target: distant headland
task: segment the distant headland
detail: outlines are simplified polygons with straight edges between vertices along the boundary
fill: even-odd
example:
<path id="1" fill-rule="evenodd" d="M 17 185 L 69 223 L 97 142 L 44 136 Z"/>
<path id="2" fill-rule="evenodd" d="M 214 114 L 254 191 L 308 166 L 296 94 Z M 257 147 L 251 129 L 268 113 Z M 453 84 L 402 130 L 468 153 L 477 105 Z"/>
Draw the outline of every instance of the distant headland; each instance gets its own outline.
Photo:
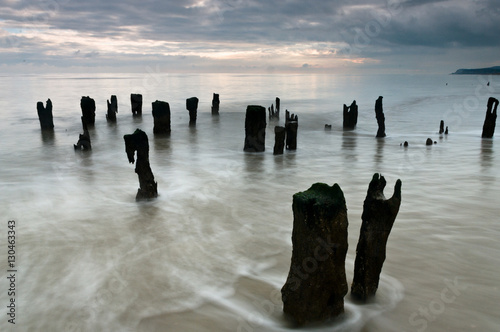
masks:
<path id="1" fill-rule="evenodd" d="M 459 69 L 455 72 L 451 74 L 455 75 L 500 75 L 500 66 L 495 66 L 493 67 L 486 68 L 472 69 Z"/>

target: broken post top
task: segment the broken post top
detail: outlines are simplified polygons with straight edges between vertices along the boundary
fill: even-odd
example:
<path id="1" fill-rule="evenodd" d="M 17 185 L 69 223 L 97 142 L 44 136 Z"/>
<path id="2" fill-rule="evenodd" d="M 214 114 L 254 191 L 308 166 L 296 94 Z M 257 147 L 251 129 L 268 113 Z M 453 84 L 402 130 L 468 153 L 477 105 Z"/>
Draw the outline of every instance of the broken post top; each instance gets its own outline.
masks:
<path id="1" fill-rule="evenodd" d="M 378 173 L 375 173 L 373 176 L 368 188 L 367 195 L 364 204 L 365 209 L 364 209 L 362 217 L 363 220 L 370 220 L 373 214 L 379 214 L 379 212 L 372 211 L 369 207 L 370 207 L 373 201 L 378 201 L 384 205 L 384 209 L 388 209 L 390 213 L 389 222 L 390 223 L 389 227 L 391 227 L 399 210 L 401 202 L 401 189 L 402 183 L 400 179 L 397 180 L 395 184 L 393 196 L 389 199 L 386 199 L 383 192 L 386 185 L 386 179 Z M 382 208 L 382 206 L 378 206 L 378 208 Z"/>
<path id="2" fill-rule="evenodd" d="M 199 99 L 196 97 L 193 97 L 186 99 L 186 109 L 190 111 L 196 111 L 198 106 Z"/>
<path id="3" fill-rule="evenodd" d="M 147 160 L 148 158 L 149 146 L 147 134 L 143 131 L 137 128 L 134 133 L 125 135 L 124 136 L 125 143 L 127 156 L 130 163 L 134 163 L 135 161 L 134 155 L 136 150 L 138 151 L 138 159 L 140 154 L 144 154 Z"/>
<path id="4" fill-rule="evenodd" d="M 334 217 L 339 211 L 341 209 L 345 208 L 346 204 L 344 195 L 339 185 L 334 183 L 333 187 L 323 183 L 314 183 L 307 191 L 296 193 L 293 197 L 293 205 L 299 208 L 300 210 L 305 211 L 309 214 L 316 216 L 320 213 L 327 217 Z M 313 218 L 306 218 L 305 221 L 313 221 Z M 307 226 L 313 226 L 312 224 Z"/>

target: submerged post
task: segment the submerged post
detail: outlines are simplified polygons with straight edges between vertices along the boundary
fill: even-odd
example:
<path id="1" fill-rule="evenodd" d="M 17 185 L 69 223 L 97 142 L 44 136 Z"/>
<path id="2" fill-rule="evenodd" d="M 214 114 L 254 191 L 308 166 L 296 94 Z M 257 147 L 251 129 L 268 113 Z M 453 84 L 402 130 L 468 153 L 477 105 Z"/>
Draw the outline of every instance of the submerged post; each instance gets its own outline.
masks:
<path id="1" fill-rule="evenodd" d="M 157 184 L 154 180 L 154 176 L 150 167 L 149 160 L 149 146 L 147 134 L 138 128 L 133 134 L 124 135 L 125 145 L 127 156 L 130 163 L 134 163 L 135 159 L 134 158 L 135 153 L 137 150 L 137 158 L 135 171 L 138 175 L 140 187 L 136 196 L 136 200 L 150 199 L 158 196 L 157 189 Z"/>
<path id="2" fill-rule="evenodd" d="M 496 123 L 497 113 L 497 109 L 499 102 L 496 98 L 490 97 L 488 100 L 487 106 L 487 110 L 485 120 L 483 126 L 482 137 L 485 138 L 492 138 L 494 134 Z"/>
<path id="3" fill-rule="evenodd" d="M 394 222 L 398 213 L 401 202 L 401 188 L 402 182 L 398 179 L 396 182 L 393 196 L 389 199 L 385 199 L 383 192 L 386 185 L 386 181 L 384 177 L 377 173 L 375 173 L 369 185 L 368 191 L 363 205 L 362 222 L 356 253 L 353 282 L 351 288 L 351 295 L 358 300 L 365 301 L 369 298 L 375 295 L 378 287 L 381 270 L 386 257 L 386 246 L 388 238 Z"/>
<path id="4" fill-rule="evenodd" d="M 82 150 L 84 151 L 91 150 L 91 144 L 90 135 L 85 121 L 83 115 L 81 118 L 84 133 L 79 135 L 79 139 L 77 143 L 78 144 L 74 144 L 74 149 L 77 150 Z"/>
<path id="5" fill-rule="evenodd" d="M 289 150 L 296 150 L 297 148 L 297 142 L 298 120 L 298 116 L 293 114 L 290 115 L 289 111 L 287 109 L 285 113 L 286 117 L 285 119 L 286 137 L 286 149 Z"/>
<path id="6" fill-rule="evenodd" d="M 158 101 L 152 102 L 152 114 L 154 118 L 154 126 L 153 130 L 154 134 L 167 134 L 171 132 L 171 117 L 169 103 L 162 101 Z"/>
<path id="7" fill-rule="evenodd" d="M 50 99 L 49 98 L 46 102 L 46 107 L 44 107 L 43 102 L 37 102 L 37 111 L 41 128 L 42 130 L 53 129 L 54 127 L 53 120 L 52 107 L 52 103 Z"/>
<path id="8" fill-rule="evenodd" d="M 375 109 L 376 117 L 378 125 L 378 129 L 376 137 L 379 138 L 384 137 L 386 136 L 385 129 L 385 117 L 383 111 L 382 101 L 383 97 L 379 95 L 379 97 L 376 101 L 375 105 Z"/>
<path id="9" fill-rule="evenodd" d="M 116 120 L 116 113 L 118 113 L 118 106 L 117 99 L 116 95 L 112 95 L 111 98 L 111 103 L 108 99 L 107 102 L 107 112 L 106 117 L 108 121 L 115 122 Z"/>
<path id="10" fill-rule="evenodd" d="M 142 107 L 143 101 L 142 94 L 131 94 L 131 108 L 133 116 L 141 116 L 142 114 Z"/>
<path id="11" fill-rule="evenodd" d="M 267 123 L 266 122 L 266 110 L 264 107 L 256 105 L 248 105 L 246 110 L 245 125 L 245 134 L 244 151 L 249 152 L 261 152 L 265 151 L 265 132 Z"/>
<path id="12" fill-rule="evenodd" d="M 212 115 L 218 115 L 219 113 L 219 107 L 220 103 L 219 94 L 213 93 L 212 105 L 211 112 Z"/>
<path id="13" fill-rule="evenodd" d="M 275 143 L 273 153 L 274 155 L 278 155 L 283 154 L 285 142 L 285 138 L 286 134 L 285 127 L 281 126 L 275 126 L 274 130 L 275 134 Z"/>
<path id="14" fill-rule="evenodd" d="M 348 129 L 354 129 L 357 123 L 358 113 L 358 108 L 355 99 L 349 107 L 345 104 L 343 106 L 343 128 Z"/>
<path id="15" fill-rule="evenodd" d="M 199 101 L 197 97 L 193 97 L 186 99 L 186 108 L 189 112 L 190 119 L 189 123 L 190 125 L 194 125 L 196 124 L 197 116 L 197 111 L 198 103 Z"/>
<path id="16" fill-rule="evenodd" d="M 291 264 L 287 280 L 282 289 L 283 308 L 285 315 L 298 325 L 302 325 L 306 323 L 322 321 L 333 319 L 344 312 L 344 297 L 347 293 L 348 289 L 345 271 L 345 259 L 348 247 L 348 223 L 346 203 L 343 192 L 337 183 L 332 186 L 322 183 L 315 183 L 307 191 L 296 193 L 293 197 L 292 207 L 294 216 L 292 238 L 292 253 Z"/>
<path id="17" fill-rule="evenodd" d="M 91 98 L 87 96 L 88 97 L 83 97 L 81 98 L 81 102 L 80 104 L 82 112 L 83 120 L 86 124 L 87 125 L 93 126 L 95 123 L 95 112 L 96 108 L 94 99 Z"/>

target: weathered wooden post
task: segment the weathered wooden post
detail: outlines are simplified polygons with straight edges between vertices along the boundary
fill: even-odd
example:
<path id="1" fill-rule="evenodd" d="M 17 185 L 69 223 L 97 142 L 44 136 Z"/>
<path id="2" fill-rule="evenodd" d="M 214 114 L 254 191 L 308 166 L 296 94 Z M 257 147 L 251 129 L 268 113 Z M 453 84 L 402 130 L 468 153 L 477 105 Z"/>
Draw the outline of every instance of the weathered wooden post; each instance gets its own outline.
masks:
<path id="1" fill-rule="evenodd" d="M 269 120 L 273 120 L 274 119 L 279 120 L 280 104 L 280 98 L 276 97 L 276 109 L 274 109 L 274 105 L 270 105 L 272 106 L 268 108 Z"/>
<path id="2" fill-rule="evenodd" d="M 398 213 L 401 202 L 401 188 L 402 182 L 398 179 L 396 182 L 393 196 L 389 199 L 385 199 L 383 192 L 386 185 L 386 179 L 376 172 L 371 180 L 363 206 L 362 223 L 356 253 L 353 282 L 351 288 L 351 294 L 356 300 L 364 301 L 375 295 L 378 287 L 381 270 L 386 257 L 386 246 L 388 238 L 394 222 Z"/>
<path id="3" fill-rule="evenodd" d="M 133 134 L 124 135 L 125 146 L 128 159 L 130 163 L 134 163 L 135 159 L 134 158 L 135 153 L 137 150 L 137 158 L 135 171 L 138 175 L 140 187 L 136 196 L 136 200 L 150 199 L 158 196 L 157 189 L 157 184 L 154 180 L 154 176 L 150 167 L 149 160 L 149 146 L 147 134 L 138 128 Z"/>
<path id="4" fill-rule="evenodd" d="M 376 137 L 380 138 L 386 136 L 385 129 L 385 117 L 383 112 L 383 108 L 382 101 L 383 97 L 379 95 L 379 97 L 376 101 L 375 105 L 375 109 L 376 117 L 378 125 L 378 129 Z"/>
<path id="5" fill-rule="evenodd" d="M 497 113 L 497 109 L 499 102 L 496 98 L 490 97 L 488 100 L 487 106 L 487 110 L 485 120 L 483 126 L 482 137 L 485 138 L 492 138 L 494 134 L 496 123 Z"/>
<path id="6" fill-rule="evenodd" d="M 82 150 L 84 151 L 91 150 L 91 140 L 86 121 L 85 121 L 83 115 L 81 118 L 84 133 L 79 135 L 79 139 L 77 143 L 78 144 L 74 144 L 74 149 L 77 150 Z"/>
<path id="7" fill-rule="evenodd" d="M 265 132 L 267 123 L 266 122 L 266 110 L 264 107 L 256 105 L 248 105 L 246 110 L 245 125 L 245 136 L 244 151 L 249 152 L 261 152 L 265 151 Z"/>
<path id="8" fill-rule="evenodd" d="M 358 108 L 355 99 L 349 107 L 345 104 L 343 106 L 343 128 L 348 129 L 353 129 L 356 127 L 358 115 Z"/>
<path id="9" fill-rule="evenodd" d="M 440 124 L 439 134 L 443 134 L 445 132 L 444 125 L 444 121 L 442 120 L 441 119 Z"/>
<path id="10" fill-rule="evenodd" d="M 158 101 L 152 102 L 152 114 L 154 118 L 154 126 L 153 130 L 154 134 L 167 134 L 171 132 L 171 117 L 169 103 L 162 101 Z"/>
<path id="11" fill-rule="evenodd" d="M 142 114 L 142 109 L 143 99 L 142 94 L 131 94 L 131 108 L 133 116 L 141 116 Z"/>
<path id="12" fill-rule="evenodd" d="M 80 104 L 82 112 L 83 120 L 88 126 L 93 126 L 95 123 L 95 112 L 96 108 L 94 99 L 91 98 L 87 96 L 88 97 L 83 97 L 81 98 L 81 102 Z"/>
<path id="13" fill-rule="evenodd" d="M 275 142 L 273 154 L 278 155 L 283 154 L 286 134 L 285 127 L 281 126 L 275 126 L 274 130 L 275 134 Z"/>
<path id="14" fill-rule="evenodd" d="M 297 142 L 298 120 L 298 116 L 293 114 L 290 115 L 289 111 L 287 109 L 285 113 L 286 117 L 285 119 L 286 137 L 286 149 L 289 150 L 296 150 L 297 148 Z"/>
<path id="15" fill-rule="evenodd" d="M 108 99 L 107 102 L 107 112 L 106 116 L 107 120 L 112 122 L 116 122 L 116 113 L 118 113 L 118 106 L 117 99 L 116 95 L 112 95 L 111 98 L 111 103 Z"/>
<path id="16" fill-rule="evenodd" d="M 198 103 L 199 101 L 197 97 L 193 97 L 186 99 L 186 108 L 189 112 L 190 119 L 189 123 L 190 125 L 194 125 L 196 124 L 197 116 L 197 111 Z"/>
<path id="17" fill-rule="evenodd" d="M 43 102 L 37 102 L 37 111 L 41 128 L 43 130 L 53 129 L 54 127 L 53 120 L 52 107 L 52 103 L 50 99 L 49 98 L 46 102 L 46 107 L 44 107 Z"/>
<path id="18" fill-rule="evenodd" d="M 331 320 L 344 312 L 344 296 L 348 293 L 348 288 L 345 271 L 345 259 L 348 247 L 348 223 L 346 203 L 343 192 L 337 183 L 332 186 L 322 183 L 315 183 L 307 191 L 296 193 L 293 197 L 292 205 L 294 218 L 292 236 L 292 244 L 293 248 L 290 268 L 287 280 L 282 289 L 283 308 L 285 315 L 298 325 L 302 325 L 306 323 Z"/>
<path id="19" fill-rule="evenodd" d="M 219 94 L 213 93 L 212 105 L 211 112 L 212 115 L 219 115 L 219 107 L 220 103 Z"/>

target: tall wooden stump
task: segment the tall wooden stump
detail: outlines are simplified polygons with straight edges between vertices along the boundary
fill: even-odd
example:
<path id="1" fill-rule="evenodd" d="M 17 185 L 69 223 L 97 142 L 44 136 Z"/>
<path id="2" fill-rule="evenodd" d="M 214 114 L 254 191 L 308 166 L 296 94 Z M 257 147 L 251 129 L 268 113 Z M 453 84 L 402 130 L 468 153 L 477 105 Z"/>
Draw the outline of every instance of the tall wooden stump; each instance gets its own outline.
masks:
<path id="1" fill-rule="evenodd" d="M 401 202 L 401 180 L 397 179 L 393 196 L 389 199 L 385 199 L 383 192 L 386 185 L 386 181 L 384 177 L 376 173 L 371 180 L 363 207 L 362 222 L 358 244 L 357 244 L 353 283 L 351 287 L 351 295 L 358 300 L 365 301 L 369 298 L 375 295 L 378 287 L 380 274 L 386 255 L 386 246 L 388 238 L 394 222 L 398 213 Z"/>
<path id="2" fill-rule="evenodd" d="M 332 186 L 322 183 L 315 183 L 307 191 L 298 193 L 293 196 L 293 212 L 294 216 L 292 238 L 292 244 L 293 248 L 290 269 L 287 280 L 281 291 L 282 295 L 284 313 L 299 326 L 309 322 L 323 321 L 335 318 L 344 312 L 344 297 L 347 293 L 348 289 L 345 271 L 345 259 L 348 246 L 348 225 L 347 210 L 344 195 L 337 183 Z"/>
<path id="3" fill-rule="evenodd" d="M 275 126 L 274 130 L 275 134 L 275 142 L 273 154 L 276 155 L 283 154 L 286 134 L 285 127 L 281 126 Z"/>
<path id="4" fill-rule="evenodd" d="M 343 128 L 348 129 L 353 129 L 356 127 L 358 115 L 358 108 L 355 99 L 349 107 L 348 106 L 344 104 L 343 109 Z"/>
<path id="5" fill-rule="evenodd" d="M 275 118 L 279 119 L 280 107 L 280 98 L 278 97 L 276 97 L 275 101 L 276 107 L 276 111 Z"/>
<path id="6" fill-rule="evenodd" d="M 484 138 L 492 138 L 494 134 L 496 123 L 497 113 L 497 109 L 499 102 L 496 98 L 490 97 L 488 100 L 487 106 L 487 110 L 485 119 L 483 127 L 482 136 Z"/>
<path id="7" fill-rule="evenodd" d="M 266 110 L 264 107 L 256 105 L 249 105 L 246 110 L 245 125 L 245 136 L 244 151 L 249 152 L 261 152 L 265 151 L 265 132 L 267 123 L 266 122 Z"/>
<path id="8" fill-rule="evenodd" d="M 79 137 L 77 144 L 74 144 L 74 149 L 77 150 L 82 150 L 84 151 L 91 150 L 91 141 L 90 136 L 87 125 L 82 115 L 81 119 L 83 128 L 83 134 L 80 134 Z"/>
<path id="9" fill-rule="evenodd" d="M 219 94 L 213 93 L 212 105 L 211 112 L 212 115 L 218 115 L 219 113 L 219 107 L 220 103 Z"/>
<path id="10" fill-rule="evenodd" d="M 384 137 L 386 136 L 385 129 L 385 117 L 383 112 L 383 108 L 382 101 L 383 97 L 379 95 L 379 97 L 376 101 L 375 105 L 375 109 L 376 117 L 378 125 L 378 129 L 376 137 Z"/>
<path id="11" fill-rule="evenodd" d="M 154 134 L 167 134 L 171 132 L 171 116 L 170 112 L 169 103 L 162 101 L 156 101 L 152 103 L 152 114 L 154 118 L 154 126 L 153 130 Z"/>
<path id="12" fill-rule="evenodd" d="M 198 103 L 199 101 L 197 97 L 193 97 L 186 99 L 186 108 L 189 112 L 190 119 L 189 123 L 190 125 L 194 125 L 196 124 L 197 116 L 197 111 Z"/>
<path id="13" fill-rule="evenodd" d="M 157 189 L 157 184 L 154 180 L 154 176 L 150 167 L 149 160 L 149 144 L 147 135 L 141 129 L 137 129 L 133 134 L 124 135 L 125 146 L 128 159 L 130 163 L 134 163 L 135 159 L 134 158 L 135 153 L 137 150 L 137 158 L 135 171 L 138 175 L 140 187 L 136 196 L 136 200 L 150 199 L 158 196 Z"/>
<path id="14" fill-rule="evenodd" d="M 445 131 L 444 125 L 444 121 L 442 120 L 441 119 L 440 124 L 439 134 L 443 134 Z"/>
<path id="15" fill-rule="evenodd" d="M 111 98 L 111 103 L 108 99 L 107 102 L 107 112 L 106 117 L 108 121 L 115 122 L 116 120 L 116 113 L 118 113 L 118 106 L 117 99 L 116 95 L 112 95 Z"/>
<path id="16" fill-rule="evenodd" d="M 276 97 L 276 102 L 275 100 L 276 105 L 276 109 L 275 110 L 274 105 L 270 105 L 272 106 L 268 108 L 269 120 L 273 120 L 274 119 L 279 120 L 280 104 L 280 98 Z"/>
<path id="17" fill-rule="evenodd" d="M 298 120 L 298 116 L 293 114 L 290 115 L 289 111 L 287 109 L 285 113 L 286 117 L 285 119 L 286 137 L 286 149 L 289 150 L 296 150 L 297 148 L 297 140 Z"/>
<path id="18" fill-rule="evenodd" d="M 142 109 L 143 99 L 142 94 L 131 94 L 131 108 L 133 116 L 141 116 L 142 114 Z"/>
<path id="19" fill-rule="evenodd" d="M 95 112 L 96 108 L 94 99 L 91 98 L 87 96 L 88 97 L 83 97 L 81 98 L 81 102 L 80 104 L 82 112 L 83 120 L 88 126 L 93 126 L 95 123 Z"/>
<path id="20" fill-rule="evenodd" d="M 52 107 L 52 103 L 50 99 L 49 98 L 46 102 L 46 107 L 44 107 L 43 102 L 37 102 L 37 111 L 41 128 L 43 130 L 53 129 L 54 127 L 53 120 Z"/>

